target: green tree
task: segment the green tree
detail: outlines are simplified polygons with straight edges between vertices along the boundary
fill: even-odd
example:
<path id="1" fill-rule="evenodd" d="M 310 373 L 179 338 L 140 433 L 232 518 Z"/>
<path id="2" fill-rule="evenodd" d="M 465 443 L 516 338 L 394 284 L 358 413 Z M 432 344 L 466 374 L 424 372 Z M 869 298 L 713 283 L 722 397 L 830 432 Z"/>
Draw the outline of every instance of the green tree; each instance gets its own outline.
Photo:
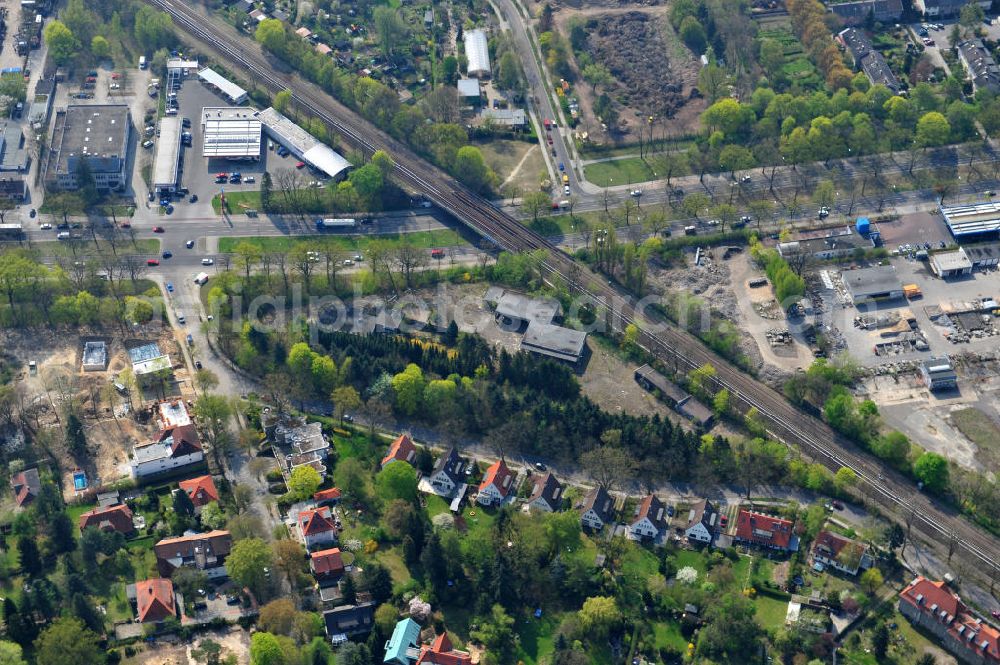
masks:
<path id="1" fill-rule="evenodd" d="M 755 619 L 753 602 L 740 595 L 730 593 L 723 596 L 711 606 L 706 613 L 709 623 L 700 631 L 697 642 L 697 653 L 718 662 L 744 662 L 746 654 L 757 652 L 758 644 L 763 631 Z"/>
<path id="2" fill-rule="evenodd" d="M 398 10 L 387 6 L 378 6 L 373 13 L 373 21 L 380 46 L 384 54 L 392 55 L 396 45 L 404 43 L 408 32 L 406 25 L 401 18 Z"/>
<path id="3" fill-rule="evenodd" d="M 384 185 L 383 173 L 376 164 L 371 162 L 351 172 L 349 179 L 355 190 L 362 198 L 368 210 L 381 210 L 381 196 Z"/>
<path id="4" fill-rule="evenodd" d="M 286 113 L 291 106 L 292 98 L 292 94 L 291 90 L 285 89 L 275 94 L 273 101 L 273 107 L 281 113 Z"/>
<path id="5" fill-rule="evenodd" d="M 925 452 L 918 457 L 913 466 L 913 472 L 917 479 L 923 483 L 923 487 L 932 493 L 940 493 L 947 489 L 949 482 L 949 471 L 947 459 L 937 453 Z"/>
<path id="6" fill-rule="evenodd" d="M 907 462 L 911 446 L 909 439 L 903 433 L 893 430 L 877 438 L 872 445 L 872 451 L 879 457 L 887 461 L 891 464 L 899 468 L 903 468 Z"/>
<path id="7" fill-rule="evenodd" d="M 96 35 L 91 39 L 90 48 L 91 53 L 97 60 L 103 60 L 109 57 L 110 53 L 110 45 L 108 41 L 104 36 Z"/>
<path id="8" fill-rule="evenodd" d="M 195 506 L 185 490 L 178 489 L 173 492 L 173 511 L 179 516 L 188 518 L 194 516 L 195 512 Z"/>
<path id="9" fill-rule="evenodd" d="M 200 519 L 203 525 L 209 529 L 221 529 L 225 526 L 226 520 L 226 515 L 217 501 L 213 501 L 203 507 L 200 515 Z"/>
<path id="10" fill-rule="evenodd" d="M 679 33 L 681 38 L 691 51 L 700 56 L 704 53 L 707 42 L 707 38 L 705 30 L 701 23 L 693 16 L 686 16 L 681 23 Z"/>
<path id="11" fill-rule="evenodd" d="M 273 566 L 273 560 L 271 548 L 262 540 L 258 538 L 251 538 L 238 541 L 234 544 L 230 554 L 226 561 L 226 567 L 230 577 L 239 585 L 248 587 L 260 599 L 263 595 L 263 591 L 267 582 L 267 569 Z"/>
<path id="12" fill-rule="evenodd" d="M 43 36 L 48 48 L 49 56 L 58 64 L 64 64 L 75 58 L 81 47 L 80 43 L 70 29 L 57 18 L 49 22 L 43 30 Z"/>
<path id="13" fill-rule="evenodd" d="M 232 438 L 228 428 L 228 424 L 233 412 L 230 402 L 224 396 L 205 393 L 197 401 L 194 408 L 194 414 L 200 426 L 204 441 L 207 443 L 220 467 L 223 456 L 230 448 L 232 444 Z"/>
<path id="14" fill-rule="evenodd" d="M 780 41 L 769 37 L 761 40 L 759 48 L 759 61 L 766 73 L 770 76 L 774 76 L 779 70 L 784 63 L 785 57 L 784 48 Z M 866 83 L 869 79 L 865 78 Z"/>
<path id="15" fill-rule="evenodd" d="M 503 52 L 498 61 L 496 80 L 502 90 L 509 91 L 516 91 L 521 89 L 523 80 L 520 62 L 514 51 L 508 49 Z"/>
<path id="16" fill-rule="evenodd" d="M 0 641 L 0 665 L 26 665 L 26 662 L 23 658 L 23 654 L 22 647 L 14 642 L 4 641 Z"/>
<path id="17" fill-rule="evenodd" d="M 521 204 L 523 209 L 531 216 L 533 224 L 537 222 L 541 213 L 549 208 L 551 204 L 550 198 L 545 192 L 537 191 L 533 191 L 525 194 L 522 198 Z"/>
<path id="18" fill-rule="evenodd" d="M 384 603 L 392 597 L 392 581 L 391 576 L 387 568 L 376 562 L 371 562 L 365 568 L 362 574 L 362 583 L 365 590 L 372 596 L 372 600 L 378 605 Z"/>
<path id="19" fill-rule="evenodd" d="M 723 388 L 714 396 L 713 403 L 713 410 L 719 417 L 727 413 L 729 409 L 730 397 L 729 389 Z"/>
<path id="20" fill-rule="evenodd" d="M 293 496 L 295 501 L 305 500 L 311 497 L 317 490 L 322 483 L 322 479 L 317 471 L 313 467 L 306 465 L 294 468 L 288 481 L 289 489 L 289 493 Z"/>
<path id="21" fill-rule="evenodd" d="M 514 619 L 507 614 L 502 605 L 494 604 L 491 608 L 489 617 L 483 617 L 476 622 L 478 629 L 470 632 L 470 637 L 484 644 L 489 652 L 496 655 L 498 662 L 503 663 L 509 662 L 516 651 L 519 641 L 518 636 L 514 629 Z"/>
<path id="22" fill-rule="evenodd" d="M 281 644 L 275 635 L 266 632 L 258 631 L 252 635 L 250 649 L 250 661 L 251 665 L 286 665 L 287 661 L 283 650 Z"/>
<path id="23" fill-rule="evenodd" d="M 382 469 L 376 476 L 376 484 L 380 498 L 387 503 L 395 499 L 400 499 L 410 502 L 415 502 L 417 494 L 417 482 L 416 471 L 410 464 L 403 462 L 394 462 Z"/>
<path id="24" fill-rule="evenodd" d="M 959 25 L 961 25 L 966 35 L 974 34 L 975 31 L 985 19 L 985 14 L 983 9 L 975 2 L 970 2 L 961 8 L 960 12 Z"/>
<path id="25" fill-rule="evenodd" d="M 605 596 L 596 596 L 585 600 L 582 607 L 578 613 L 582 631 L 596 643 L 601 643 L 613 629 L 620 625 L 622 618 L 622 614 L 618 607 L 614 598 Z"/>
<path id="26" fill-rule="evenodd" d="M 735 171 L 748 169 L 754 166 L 755 160 L 752 152 L 747 148 L 740 145 L 731 144 L 724 147 L 721 151 L 719 157 L 719 164 L 722 169 L 730 171 L 730 176 L 735 178 Z"/>
<path id="27" fill-rule="evenodd" d="M 20 537 L 17 542 L 20 565 L 22 572 L 31 577 L 35 577 L 42 572 L 43 566 L 40 554 L 36 540 L 30 537 Z"/>
<path id="28" fill-rule="evenodd" d="M 872 652 L 879 663 L 885 660 L 890 641 L 890 634 L 884 620 L 878 622 L 872 634 L 871 642 L 872 644 Z"/>
<path id="29" fill-rule="evenodd" d="M 599 87 L 606 86 L 614 80 L 611 74 L 605 66 L 599 63 L 592 63 L 584 67 L 581 74 L 586 82 L 595 90 Z"/>
<path id="30" fill-rule="evenodd" d="M 872 567 L 867 570 L 861 575 L 860 582 L 863 589 L 870 595 L 874 595 L 877 590 L 881 587 L 884 581 L 881 573 L 878 568 Z"/>
<path id="31" fill-rule="evenodd" d="M 66 420 L 65 442 L 67 446 L 72 453 L 77 456 L 82 456 L 86 454 L 87 450 L 87 441 L 82 422 L 74 412 L 70 412 Z"/>
<path id="32" fill-rule="evenodd" d="M 452 174 L 477 193 L 492 187 L 496 177 L 492 170 L 487 166 L 479 148 L 475 146 L 463 146 L 457 152 L 452 170 Z"/>
<path id="33" fill-rule="evenodd" d="M 255 39 L 266 49 L 272 52 L 281 53 L 285 45 L 286 39 L 285 31 L 283 23 L 280 20 L 268 18 L 260 22 L 255 32 Z"/>
<path id="34" fill-rule="evenodd" d="M 40 634 L 34 645 L 36 662 L 48 665 L 79 665 L 83 663 L 90 665 L 103 665 L 106 661 L 106 651 L 98 645 L 98 636 L 85 628 L 83 622 L 76 618 L 64 617 L 56 620 Z"/>
<path id="35" fill-rule="evenodd" d="M 923 115 L 917 123 L 916 132 L 916 144 L 923 147 L 931 147 L 945 144 L 949 141 L 951 134 L 951 127 L 947 119 L 940 112 L 932 111 Z"/>
<path id="36" fill-rule="evenodd" d="M 389 154 L 382 150 L 377 150 L 371 157 L 370 163 L 375 165 L 379 170 L 384 181 L 389 178 L 395 166 L 394 161 Z"/>
<path id="37" fill-rule="evenodd" d="M 360 395 L 354 387 L 349 385 L 344 385 L 333 390 L 331 394 L 330 398 L 333 403 L 335 414 L 342 424 L 345 415 L 359 408 L 362 403 Z"/>
<path id="38" fill-rule="evenodd" d="M 406 366 L 404 371 L 392 377 L 391 384 L 395 395 L 397 408 L 406 415 L 414 415 L 421 409 L 425 383 L 422 369 L 417 365 L 412 363 Z"/>

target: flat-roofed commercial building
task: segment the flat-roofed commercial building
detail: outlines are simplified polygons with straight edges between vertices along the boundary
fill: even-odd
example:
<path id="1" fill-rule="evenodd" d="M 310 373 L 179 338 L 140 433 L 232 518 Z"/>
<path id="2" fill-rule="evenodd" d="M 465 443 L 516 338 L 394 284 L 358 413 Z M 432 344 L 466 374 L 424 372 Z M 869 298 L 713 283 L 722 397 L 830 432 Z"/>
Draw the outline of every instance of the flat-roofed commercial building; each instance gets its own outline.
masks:
<path id="1" fill-rule="evenodd" d="M 198 72 L 199 78 L 206 84 L 234 104 L 242 104 L 247 100 L 248 94 L 246 90 L 232 82 L 210 68 L 205 68 Z"/>
<path id="2" fill-rule="evenodd" d="M 181 148 L 181 120 L 176 116 L 164 116 L 160 121 L 160 134 L 154 159 L 152 184 L 154 191 L 165 193 L 171 193 L 177 190 L 179 178 L 179 164 Z"/>
<path id="3" fill-rule="evenodd" d="M 578 363 L 584 357 L 586 346 L 586 333 L 579 331 L 555 325 L 536 321 L 532 321 L 528 326 L 521 342 L 520 349 L 567 362 L 574 365 Z"/>
<path id="4" fill-rule="evenodd" d="M 336 152 L 331 148 L 314 137 L 307 131 L 273 108 L 268 108 L 254 113 L 254 117 L 259 119 L 267 136 L 285 147 L 295 156 L 313 168 L 324 173 L 334 180 L 342 179 L 353 166 L 350 162 Z"/>
<path id="5" fill-rule="evenodd" d="M 962 247 L 956 250 L 944 252 L 938 252 L 931 255 L 929 261 L 932 272 L 939 277 L 944 279 L 972 274 L 973 264 Z"/>
<path id="6" fill-rule="evenodd" d="M 84 159 L 98 190 L 104 191 L 125 189 L 128 177 L 126 170 L 131 123 L 129 109 L 126 104 L 109 104 L 105 105 L 70 105 L 56 113 L 50 147 L 45 160 L 44 180 L 48 188 L 71 190 L 79 188 L 77 177 L 80 161 Z"/>
<path id="7" fill-rule="evenodd" d="M 950 231 L 956 239 L 978 235 L 995 234 L 1000 228 L 1000 204 L 990 201 L 957 206 L 941 207 L 941 212 Z"/>
<path id="8" fill-rule="evenodd" d="M 841 276 L 846 287 L 850 294 L 855 305 L 881 300 L 889 300 L 902 298 L 904 294 L 902 285 L 894 269 L 890 265 L 877 267 L 843 271 Z"/>
<path id="9" fill-rule="evenodd" d="M 201 124 L 203 136 L 203 156 L 210 159 L 217 158 L 235 160 L 259 160 L 261 155 L 262 124 L 252 109 L 236 107 L 204 107 L 201 113 Z"/>

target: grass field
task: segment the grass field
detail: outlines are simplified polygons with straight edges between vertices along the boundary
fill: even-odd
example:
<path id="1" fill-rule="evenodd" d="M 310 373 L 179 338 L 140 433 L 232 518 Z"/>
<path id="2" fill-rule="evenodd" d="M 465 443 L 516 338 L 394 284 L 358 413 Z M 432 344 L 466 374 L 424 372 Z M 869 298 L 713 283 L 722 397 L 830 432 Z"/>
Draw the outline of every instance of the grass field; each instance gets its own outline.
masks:
<path id="1" fill-rule="evenodd" d="M 260 209 L 260 191 L 236 191 L 226 193 L 228 207 L 230 214 L 240 214 L 247 209 Z M 216 194 L 211 201 L 213 211 L 217 214 L 221 214 L 221 200 L 220 195 Z"/>
<path id="2" fill-rule="evenodd" d="M 506 188 L 513 187 L 522 192 L 536 190 L 541 176 L 545 171 L 545 164 L 540 147 L 537 143 L 509 140 L 496 140 L 476 144 L 480 149 L 487 164 L 497 175 L 500 183 L 507 182 Z"/>
<path id="3" fill-rule="evenodd" d="M 766 629 L 771 629 L 778 628 L 784 625 L 785 620 L 787 613 L 788 601 L 774 598 L 764 595 L 758 595 L 754 600 L 756 611 L 756 616 L 761 625 Z"/>
<path id="4" fill-rule="evenodd" d="M 679 623 L 673 622 L 657 622 L 653 624 L 655 640 L 656 649 L 671 647 L 681 650 L 686 649 L 688 641 L 681 632 Z"/>
<path id="5" fill-rule="evenodd" d="M 383 241 L 391 247 L 403 244 L 404 240 L 418 249 L 429 249 L 439 247 L 460 246 L 468 243 L 457 233 L 449 229 L 442 229 L 401 234 L 386 234 L 375 236 L 335 235 L 298 236 L 224 237 L 219 239 L 219 253 L 231 253 L 239 243 L 248 242 L 264 252 L 287 252 L 299 245 L 331 247 L 344 251 L 365 251 L 373 240 Z"/>
<path id="6" fill-rule="evenodd" d="M 64 257 L 78 257 L 90 255 L 110 250 L 110 246 L 102 240 L 96 245 L 92 240 L 74 243 L 55 240 L 38 242 L 33 245 L 43 256 Z M 131 252 L 145 254 L 158 254 L 160 249 L 160 239 L 152 239 L 138 239 L 127 245 L 120 244 L 115 247 L 119 251 L 127 250 Z"/>
<path id="7" fill-rule="evenodd" d="M 636 157 L 628 157 L 609 161 L 592 163 L 584 167 L 585 178 L 592 183 L 601 187 L 622 185 L 645 182 L 655 179 L 656 175 L 648 163 Z"/>
<path id="8" fill-rule="evenodd" d="M 958 430 L 978 447 L 980 452 L 979 458 L 987 468 L 995 472 L 1000 470 L 1000 427 L 987 415 L 975 407 L 970 407 L 951 412 L 951 418 L 953 423 Z"/>

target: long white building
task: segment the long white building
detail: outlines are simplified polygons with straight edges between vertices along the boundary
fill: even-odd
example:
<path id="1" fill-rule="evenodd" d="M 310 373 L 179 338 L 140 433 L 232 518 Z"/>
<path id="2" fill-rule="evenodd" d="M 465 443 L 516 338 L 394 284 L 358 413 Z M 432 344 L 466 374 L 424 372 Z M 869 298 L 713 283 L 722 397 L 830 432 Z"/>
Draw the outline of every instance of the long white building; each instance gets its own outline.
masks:
<path id="1" fill-rule="evenodd" d="M 204 107 L 201 113 L 201 125 L 203 136 L 203 157 L 210 159 L 217 158 L 235 160 L 259 160 L 261 155 L 262 124 L 253 109 L 234 107 Z"/>
<path id="2" fill-rule="evenodd" d="M 170 193 L 177 189 L 179 178 L 179 165 L 181 146 L 181 122 L 177 116 L 164 116 L 160 121 L 160 134 L 156 149 L 153 170 L 153 188 L 155 192 Z"/>
<path id="3" fill-rule="evenodd" d="M 295 156 L 307 164 L 336 180 L 342 179 L 353 166 L 350 162 L 331 148 L 314 137 L 307 131 L 273 108 L 269 108 L 256 112 L 252 115 L 260 121 L 267 136 L 285 147 Z"/>
<path id="4" fill-rule="evenodd" d="M 487 37 L 482 28 L 465 32 L 464 40 L 467 63 L 467 72 L 470 77 L 487 78 L 491 75 L 491 71 Z"/>

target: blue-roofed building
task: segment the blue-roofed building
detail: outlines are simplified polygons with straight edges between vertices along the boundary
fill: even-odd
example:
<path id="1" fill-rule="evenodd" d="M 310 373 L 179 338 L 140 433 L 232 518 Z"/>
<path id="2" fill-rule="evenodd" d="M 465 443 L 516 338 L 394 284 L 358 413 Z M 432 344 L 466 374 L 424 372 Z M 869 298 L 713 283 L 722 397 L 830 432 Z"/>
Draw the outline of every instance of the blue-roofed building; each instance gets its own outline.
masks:
<path id="1" fill-rule="evenodd" d="M 390 639 L 385 644 L 385 653 L 383 662 L 387 664 L 402 665 L 410 665 L 415 660 L 407 651 L 415 650 L 419 656 L 419 646 L 420 626 L 410 617 L 397 622 Z"/>

